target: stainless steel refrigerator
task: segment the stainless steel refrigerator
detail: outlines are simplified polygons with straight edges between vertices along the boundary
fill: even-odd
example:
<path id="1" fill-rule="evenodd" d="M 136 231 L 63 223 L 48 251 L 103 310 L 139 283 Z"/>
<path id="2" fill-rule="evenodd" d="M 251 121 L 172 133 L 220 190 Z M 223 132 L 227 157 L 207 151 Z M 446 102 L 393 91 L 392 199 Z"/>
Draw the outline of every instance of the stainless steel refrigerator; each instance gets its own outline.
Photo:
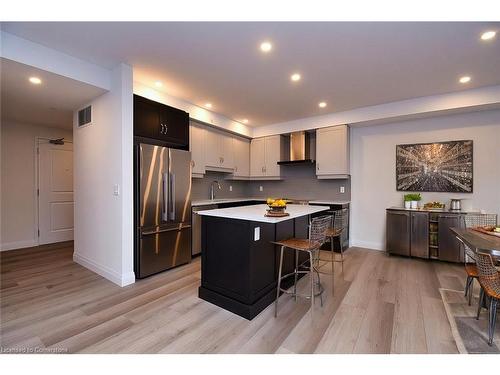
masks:
<path id="1" fill-rule="evenodd" d="M 136 208 L 136 237 L 136 277 L 142 278 L 168 269 L 189 262 L 191 258 L 191 152 L 141 143 L 138 146 L 138 204 Z"/>

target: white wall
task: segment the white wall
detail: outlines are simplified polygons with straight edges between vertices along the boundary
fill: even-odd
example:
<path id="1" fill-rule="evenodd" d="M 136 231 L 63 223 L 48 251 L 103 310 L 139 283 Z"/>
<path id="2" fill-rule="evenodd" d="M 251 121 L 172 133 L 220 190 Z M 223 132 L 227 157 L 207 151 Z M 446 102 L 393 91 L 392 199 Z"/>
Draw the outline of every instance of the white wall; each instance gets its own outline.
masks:
<path id="1" fill-rule="evenodd" d="M 74 141 L 75 235 L 75 245 L 74 260 L 97 273 L 122 286 L 135 282 L 133 270 L 133 119 L 133 99 L 132 95 L 133 79 L 132 68 L 122 63 L 111 72 L 111 90 L 92 101 L 92 124 L 80 128 L 76 128 L 76 113 L 75 111 Z M 115 185 L 118 185 L 120 192 L 118 196 L 114 194 Z"/>
<path id="2" fill-rule="evenodd" d="M 39 243 L 36 231 L 36 219 L 37 205 L 35 193 L 36 184 L 35 173 L 36 158 L 35 153 L 36 137 L 55 138 L 63 137 L 68 140 L 72 140 L 72 129 L 68 130 L 6 121 L 2 121 L 1 130 L 1 208 L 1 250 L 9 250 L 19 248 L 35 246 Z"/>
<path id="3" fill-rule="evenodd" d="M 500 110 L 494 110 L 416 120 L 369 127 L 351 128 L 351 196 L 352 202 L 351 225 L 351 245 L 380 249 L 385 248 L 385 209 L 391 206 L 401 206 L 404 192 L 396 192 L 395 173 L 395 148 L 397 144 L 434 142 L 473 139 L 473 194 L 439 193 L 422 193 L 423 202 L 430 201 L 442 201 L 448 204 L 450 197 L 467 198 L 466 205 L 474 209 L 481 209 L 491 213 L 500 213 Z"/>

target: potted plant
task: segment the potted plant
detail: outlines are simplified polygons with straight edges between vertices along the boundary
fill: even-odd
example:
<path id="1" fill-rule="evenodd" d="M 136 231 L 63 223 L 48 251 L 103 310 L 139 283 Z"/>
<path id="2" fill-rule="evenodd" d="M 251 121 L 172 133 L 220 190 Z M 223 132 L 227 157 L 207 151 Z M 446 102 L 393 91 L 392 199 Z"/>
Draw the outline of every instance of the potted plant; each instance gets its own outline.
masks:
<path id="1" fill-rule="evenodd" d="M 410 209 L 411 207 L 412 195 L 414 194 L 405 194 L 404 197 L 404 206 L 406 209 Z"/>
<path id="2" fill-rule="evenodd" d="M 417 194 L 410 194 L 412 195 L 411 206 L 412 209 L 417 209 L 418 207 L 418 203 L 421 199 L 421 197 L 420 193 L 415 193 Z"/>

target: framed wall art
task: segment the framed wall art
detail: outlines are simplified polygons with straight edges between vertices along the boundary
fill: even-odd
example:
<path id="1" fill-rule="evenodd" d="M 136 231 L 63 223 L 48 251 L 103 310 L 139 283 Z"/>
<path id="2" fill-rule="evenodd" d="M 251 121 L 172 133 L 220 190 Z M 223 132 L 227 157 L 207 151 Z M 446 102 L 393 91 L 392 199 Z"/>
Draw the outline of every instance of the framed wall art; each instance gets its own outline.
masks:
<path id="1" fill-rule="evenodd" d="M 473 189 L 473 140 L 460 140 L 458 141 L 396 145 L 396 186 L 398 191 L 443 192 L 449 192 L 472 193 Z"/>

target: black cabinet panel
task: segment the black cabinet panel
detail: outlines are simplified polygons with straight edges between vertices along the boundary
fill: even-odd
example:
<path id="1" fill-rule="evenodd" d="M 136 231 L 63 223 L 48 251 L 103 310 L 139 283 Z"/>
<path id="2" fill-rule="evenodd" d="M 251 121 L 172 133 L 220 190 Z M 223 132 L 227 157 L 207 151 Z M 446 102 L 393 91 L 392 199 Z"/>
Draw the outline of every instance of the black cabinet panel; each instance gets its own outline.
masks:
<path id="1" fill-rule="evenodd" d="M 440 214 L 438 217 L 438 247 L 439 251 L 438 256 L 440 260 L 455 262 L 463 262 L 463 253 L 460 245 L 454 234 L 451 232 L 450 227 L 459 227 L 463 226 L 463 220 L 461 215 L 452 215 Z"/>
<path id="2" fill-rule="evenodd" d="M 134 96 L 134 135 L 137 136 L 156 139 L 158 135 L 158 127 L 160 123 L 160 113 L 158 104 L 149 100 L 140 97 Z"/>
<path id="3" fill-rule="evenodd" d="M 164 146 L 182 149 L 189 149 L 189 114 L 184 111 L 159 103 L 134 94 L 134 136 L 153 140 L 155 144 L 160 142 Z"/>
<path id="4" fill-rule="evenodd" d="M 389 253 L 408 256 L 410 255 L 410 213 L 403 211 L 387 211 L 386 227 L 386 249 Z"/>
<path id="5" fill-rule="evenodd" d="M 411 212 L 411 236 L 410 253 L 412 257 L 429 258 L 429 221 L 429 216 L 427 212 Z"/>

